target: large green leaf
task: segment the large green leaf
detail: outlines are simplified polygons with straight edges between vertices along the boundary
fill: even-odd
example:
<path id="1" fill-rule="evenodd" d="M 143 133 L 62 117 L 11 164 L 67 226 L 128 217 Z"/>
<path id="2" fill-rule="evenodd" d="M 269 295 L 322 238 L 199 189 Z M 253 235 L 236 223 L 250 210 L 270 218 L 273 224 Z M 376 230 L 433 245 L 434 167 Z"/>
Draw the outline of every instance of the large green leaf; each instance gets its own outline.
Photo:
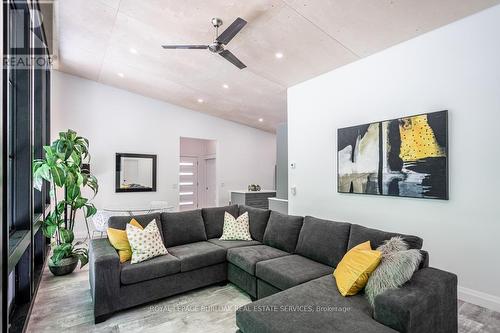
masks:
<path id="1" fill-rule="evenodd" d="M 44 162 L 46 161 L 42 160 L 36 159 L 38 160 L 34 160 L 32 164 L 32 169 L 33 173 L 37 171 L 37 169 L 42 165 L 46 163 Z"/>
<path id="2" fill-rule="evenodd" d="M 67 132 L 59 132 L 59 138 L 62 139 L 66 139 L 67 137 Z"/>
<path id="3" fill-rule="evenodd" d="M 53 254 L 51 258 L 53 262 L 53 263 L 57 265 L 61 259 L 69 257 L 73 255 L 73 248 L 72 244 L 68 243 L 63 243 L 63 244 L 55 246 L 53 249 Z"/>
<path id="4" fill-rule="evenodd" d="M 81 156 L 80 152 L 79 152 L 77 147 L 75 146 L 73 150 L 71 155 L 72 161 L 73 161 L 75 165 L 80 166 L 81 164 Z"/>
<path id="5" fill-rule="evenodd" d="M 50 167 L 55 165 L 57 160 L 57 156 L 55 151 L 53 147 L 49 146 L 44 146 L 43 148 L 45 152 L 44 161 L 45 159 L 46 164 L 50 166 Z"/>
<path id="6" fill-rule="evenodd" d="M 62 166 L 54 166 L 50 168 L 50 170 L 52 177 L 53 180 L 58 187 L 63 187 L 65 183 L 65 174 Z"/>
<path id="7" fill-rule="evenodd" d="M 88 250 L 84 248 L 81 248 L 73 250 L 73 254 L 77 256 L 80 262 L 80 268 L 84 267 L 88 262 Z"/>
<path id="8" fill-rule="evenodd" d="M 68 168 L 66 174 L 65 184 L 67 188 L 74 185 L 76 182 L 77 177 L 72 170 Z"/>
<path id="9" fill-rule="evenodd" d="M 57 223 L 57 219 L 54 219 L 54 217 L 50 215 L 43 221 L 42 227 L 42 231 L 45 237 L 50 238 L 52 238 L 58 227 Z"/>
<path id="10" fill-rule="evenodd" d="M 73 231 L 64 228 L 60 228 L 59 230 L 61 241 L 64 243 L 72 243 L 74 239 L 74 235 Z"/>
<path id="11" fill-rule="evenodd" d="M 97 212 L 97 211 L 96 207 L 92 204 L 87 204 L 85 205 L 86 209 L 86 212 L 85 217 L 88 218 L 96 214 Z"/>
<path id="12" fill-rule="evenodd" d="M 76 198 L 73 204 L 73 207 L 77 209 L 79 209 L 85 206 L 88 201 L 89 200 L 85 198 L 80 196 L 81 197 Z"/>
<path id="13" fill-rule="evenodd" d="M 59 201 L 56 207 L 56 208 L 55 212 L 59 215 L 63 214 L 64 210 L 66 206 L 66 201 L 64 200 L 60 200 L 62 201 Z"/>
<path id="14" fill-rule="evenodd" d="M 70 129 L 68 129 L 66 138 L 71 141 L 74 141 L 77 137 L 77 133 L 74 131 Z"/>
<path id="15" fill-rule="evenodd" d="M 44 179 L 50 182 L 52 179 L 50 171 L 50 167 L 42 161 L 40 164 L 40 161 L 35 161 L 33 164 L 33 187 L 38 190 L 41 191 Z"/>
<path id="16" fill-rule="evenodd" d="M 77 183 L 76 181 L 77 186 L 81 187 L 83 185 L 84 179 L 83 174 L 80 172 L 78 172 L 77 175 Z"/>
<path id="17" fill-rule="evenodd" d="M 73 202 L 80 194 L 80 187 L 74 184 L 73 185 L 67 186 L 67 200 L 71 202 Z"/>
<path id="18" fill-rule="evenodd" d="M 98 193 L 99 186 L 98 185 L 97 179 L 94 175 L 90 174 L 89 176 L 88 174 L 87 186 L 93 190 L 94 196 Z"/>
<path id="19" fill-rule="evenodd" d="M 65 161 L 69 159 L 70 158 L 73 151 L 73 143 L 67 139 L 62 138 L 58 140 L 56 140 L 55 145 L 56 151 L 59 157 Z"/>

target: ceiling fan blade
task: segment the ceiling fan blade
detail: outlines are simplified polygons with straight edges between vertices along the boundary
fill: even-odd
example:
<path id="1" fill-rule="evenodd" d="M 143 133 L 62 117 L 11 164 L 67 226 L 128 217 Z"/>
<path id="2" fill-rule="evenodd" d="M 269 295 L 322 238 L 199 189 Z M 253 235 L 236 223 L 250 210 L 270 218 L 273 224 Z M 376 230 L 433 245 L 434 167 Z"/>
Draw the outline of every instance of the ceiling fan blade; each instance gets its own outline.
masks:
<path id="1" fill-rule="evenodd" d="M 219 53 L 219 54 L 234 65 L 240 69 L 246 68 L 246 65 L 239 60 L 236 56 L 229 51 L 227 50 L 223 50 L 223 51 Z"/>
<path id="2" fill-rule="evenodd" d="M 162 45 L 162 48 L 167 49 L 206 49 L 209 47 L 206 45 Z"/>
<path id="3" fill-rule="evenodd" d="M 243 19 L 239 17 L 219 36 L 218 36 L 216 40 L 221 43 L 225 45 L 229 43 L 234 37 L 247 23 L 244 19 Z"/>

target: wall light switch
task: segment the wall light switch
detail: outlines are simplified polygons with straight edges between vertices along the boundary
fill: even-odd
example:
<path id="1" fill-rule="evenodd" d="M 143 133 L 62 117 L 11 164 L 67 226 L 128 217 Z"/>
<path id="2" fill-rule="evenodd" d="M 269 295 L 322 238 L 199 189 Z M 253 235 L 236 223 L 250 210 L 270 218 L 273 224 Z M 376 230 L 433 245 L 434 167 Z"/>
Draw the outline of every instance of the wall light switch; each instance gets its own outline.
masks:
<path id="1" fill-rule="evenodd" d="M 224 188 L 225 184 L 225 183 L 222 182 L 220 185 L 221 188 Z"/>
<path id="2" fill-rule="evenodd" d="M 296 186 L 293 186 L 290 188 L 291 194 L 295 196 L 296 194 Z"/>

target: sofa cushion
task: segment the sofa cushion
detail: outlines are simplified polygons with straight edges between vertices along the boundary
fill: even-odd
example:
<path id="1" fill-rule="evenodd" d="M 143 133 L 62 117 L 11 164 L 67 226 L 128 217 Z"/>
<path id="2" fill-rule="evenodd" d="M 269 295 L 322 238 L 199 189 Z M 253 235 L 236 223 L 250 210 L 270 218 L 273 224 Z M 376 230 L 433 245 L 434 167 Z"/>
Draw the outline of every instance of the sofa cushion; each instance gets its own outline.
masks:
<path id="1" fill-rule="evenodd" d="M 238 240 L 249 241 L 253 240 L 250 233 L 249 226 L 249 222 L 248 213 L 245 213 L 236 218 L 230 214 L 226 212 L 224 218 L 224 222 L 223 233 L 220 239 L 223 240 Z"/>
<path id="2" fill-rule="evenodd" d="M 339 292 L 344 296 L 351 296 L 356 294 L 364 288 L 370 276 L 380 263 L 382 257 L 382 253 L 376 250 L 372 250 L 370 246 L 370 241 L 367 241 L 356 246 L 348 251 L 336 268 L 333 274 L 336 280 Z"/>
<path id="3" fill-rule="evenodd" d="M 350 224 L 320 219 L 309 216 L 305 216 L 295 252 L 301 255 L 329 266 L 336 267 L 346 252 L 349 238 Z"/>
<path id="4" fill-rule="evenodd" d="M 238 267 L 250 274 L 255 275 L 255 267 L 257 262 L 261 261 L 289 255 L 291 254 L 269 246 L 263 245 L 256 245 L 254 246 L 241 247 L 233 248 L 227 250 L 227 260 Z"/>
<path id="5" fill-rule="evenodd" d="M 256 276 L 260 279 L 282 290 L 284 290 L 305 282 L 333 273 L 333 268 L 299 255 L 291 255 L 285 257 L 277 258 L 259 262 L 256 265 Z"/>
<path id="6" fill-rule="evenodd" d="M 150 222 L 146 228 L 137 227 L 132 224 L 128 224 L 126 231 L 132 252 L 131 264 L 133 264 L 145 261 L 158 256 L 168 254 L 168 253 L 162 240 L 160 232 L 155 221 Z"/>
<path id="7" fill-rule="evenodd" d="M 202 209 L 202 217 L 205 225 L 206 235 L 208 239 L 221 237 L 223 230 L 224 220 L 224 216 L 225 212 L 227 212 L 237 219 L 238 215 L 238 205 L 232 205 L 232 206 L 205 208 Z"/>
<path id="8" fill-rule="evenodd" d="M 153 279 L 169 275 L 180 273 L 181 263 L 179 259 L 169 254 L 166 254 L 152 259 L 135 264 L 128 262 L 121 264 L 120 280 L 122 284 L 130 284 Z"/>
<path id="9" fill-rule="evenodd" d="M 138 215 L 128 216 L 111 216 L 108 221 L 108 227 L 121 230 L 126 230 L 126 225 L 131 222 L 132 219 L 134 219 L 144 228 L 153 220 L 155 219 L 157 223 L 158 228 L 163 240 L 162 227 L 161 219 L 159 213 L 153 213 L 151 214 Z"/>
<path id="10" fill-rule="evenodd" d="M 373 319 L 371 308 L 363 294 L 350 297 L 342 297 L 337 290 L 335 281 L 331 274 L 305 283 L 246 305 L 237 310 L 236 317 L 236 323 L 240 330 L 245 333 L 270 332 L 277 333 L 302 332 L 321 333 L 325 332 L 346 333 L 358 333 L 362 332 L 379 333 L 397 333 L 392 329 L 383 325 Z M 266 311 L 261 309 L 276 309 L 276 311 Z"/>
<path id="11" fill-rule="evenodd" d="M 191 243 L 168 248 L 168 252 L 179 259 L 181 263 L 181 272 L 191 271 L 200 268 L 225 262 L 226 260 L 226 250 L 209 242 L 203 241 L 201 242 Z"/>
<path id="12" fill-rule="evenodd" d="M 207 237 L 205 232 L 205 228 L 201 212 L 201 210 L 192 210 L 190 211 L 169 213 L 169 212 L 161 214 L 161 221 L 165 243 L 167 247 L 171 247 L 200 241 L 206 241 Z"/>
<path id="13" fill-rule="evenodd" d="M 248 211 L 249 218 L 250 228 L 250 233 L 253 239 L 257 240 L 262 242 L 271 211 L 270 210 L 262 209 L 243 205 L 239 205 L 239 216 Z"/>
<path id="14" fill-rule="evenodd" d="M 249 246 L 257 245 L 261 245 L 263 244 L 259 242 L 254 240 L 250 241 L 230 240 L 229 241 L 221 240 L 217 238 L 212 238 L 214 239 L 209 239 L 208 242 L 222 247 L 226 249 L 230 249 L 231 248 Z"/>
<path id="15" fill-rule="evenodd" d="M 282 214 L 275 211 L 272 211 L 264 234 L 263 243 L 272 247 L 274 247 L 287 252 L 292 253 L 295 249 L 303 221 L 303 217 Z"/>
<path id="16" fill-rule="evenodd" d="M 118 252 L 120 258 L 120 262 L 123 263 L 130 260 L 132 256 L 132 251 L 127 235 L 126 230 L 122 230 L 107 227 L 107 233 L 108 239 L 111 244 Z M 144 228 L 134 219 L 129 223 L 139 228 Z"/>
<path id="17" fill-rule="evenodd" d="M 383 244 L 384 241 L 396 236 L 401 236 L 408 244 L 410 249 L 422 249 L 423 241 L 420 237 L 389 232 L 386 232 L 381 230 L 369 228 L 355 224 L 351 225 L 349 240 L 348 245 L 348 250 L 349 250 L 359 244 L 369 240 L 372 248 L 374 249 Z"/>

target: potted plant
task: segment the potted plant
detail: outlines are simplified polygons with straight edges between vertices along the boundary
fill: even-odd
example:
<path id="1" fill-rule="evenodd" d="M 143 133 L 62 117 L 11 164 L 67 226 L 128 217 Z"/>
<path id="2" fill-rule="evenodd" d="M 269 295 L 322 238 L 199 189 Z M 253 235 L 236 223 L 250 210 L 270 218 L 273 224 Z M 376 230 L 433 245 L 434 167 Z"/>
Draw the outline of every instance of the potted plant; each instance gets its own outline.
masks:
<path id="1" fill-rule="evenodd" d="M 34 160 L 33 165 L 33 183 L 36 190 L 41 190 L 44 179 L 48 183 L 53 206 L 51 211 L 43 222 L 42 228 L 44 235 L 52 240 L 52 249 L 53 253 L 49 260 L 49 269 L 55 275 L 64 275 L 72 272 L 80 260 L 80 268 L 88 263 L 88 251 L 83 242 L 75 242 L 73 231 L 78 211 L 83 210 L 88 233 L 87 219 L 96 213 L 96 209 L 89 199 L 82 196 L 82 189 L 86 187 L 91 189 L 94 198 L 98 191 L 98 183 L 96 177 L 82 169 L 82 163 L 90 163 L 89 142 L 86 138 L 77 135 L 75 131 L 70 130 L 59 133 L 59 138 L 49 146 L 44 146 L 45 158 Z"/>

